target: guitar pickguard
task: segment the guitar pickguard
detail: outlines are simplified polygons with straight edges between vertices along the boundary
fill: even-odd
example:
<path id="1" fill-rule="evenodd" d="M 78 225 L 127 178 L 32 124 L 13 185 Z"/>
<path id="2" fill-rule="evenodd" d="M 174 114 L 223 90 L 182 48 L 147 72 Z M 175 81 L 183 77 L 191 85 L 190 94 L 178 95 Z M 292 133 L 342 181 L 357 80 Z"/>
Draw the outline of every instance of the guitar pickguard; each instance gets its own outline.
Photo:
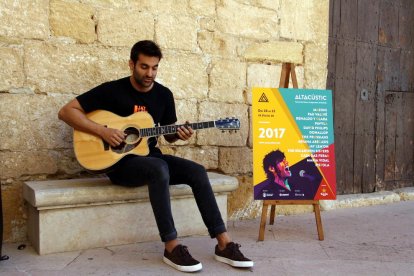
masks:
<path id="1" fill-rule="evenodd" d="M 133 150 L 134 149 L 141 143 L 142 139 L 141 137 L 136 143 L 130 144 L 124 142 L 119 145 L 120 146 L 115 147 L 111 147 L 111 150 L 116 153 L 121 154 L 126 153 Z"/>

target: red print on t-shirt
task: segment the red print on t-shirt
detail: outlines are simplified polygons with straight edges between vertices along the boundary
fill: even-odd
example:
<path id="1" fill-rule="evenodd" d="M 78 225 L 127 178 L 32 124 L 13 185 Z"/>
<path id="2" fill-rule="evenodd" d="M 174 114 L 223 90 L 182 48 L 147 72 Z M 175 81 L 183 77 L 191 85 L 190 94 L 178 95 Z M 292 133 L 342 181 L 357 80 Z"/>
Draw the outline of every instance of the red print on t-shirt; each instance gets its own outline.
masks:
<path id="1" fill-rule="evenodd" d="M 134 105 L 134 113 L 138 112 L 147 111 L 146 106 Z"/>

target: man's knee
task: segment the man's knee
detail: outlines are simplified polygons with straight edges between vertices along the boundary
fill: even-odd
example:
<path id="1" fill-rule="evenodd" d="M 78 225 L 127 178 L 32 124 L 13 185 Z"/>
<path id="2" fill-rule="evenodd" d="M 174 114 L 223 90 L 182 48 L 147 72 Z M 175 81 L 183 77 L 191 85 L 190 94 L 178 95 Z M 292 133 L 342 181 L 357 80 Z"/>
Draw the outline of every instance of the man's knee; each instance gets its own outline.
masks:
<path id="1" fill-rule="evenodd" d="M 197 163 L 194 163 L 192 167 L 192 173 L 198 176 L 205 175 L 207 176 L 207 174 L 206 170 L 204 166 Z"/>
<path id="2" fill-rule="evenodd" d="M 163 182 L 168 183 L 170 178 L 169 168 L 167 163 L 164 161 L 160 159 L 158 159 L 157 162 L 154 163 L 153 172 L 153 178 L 157 180 L 157 182 Z"/>

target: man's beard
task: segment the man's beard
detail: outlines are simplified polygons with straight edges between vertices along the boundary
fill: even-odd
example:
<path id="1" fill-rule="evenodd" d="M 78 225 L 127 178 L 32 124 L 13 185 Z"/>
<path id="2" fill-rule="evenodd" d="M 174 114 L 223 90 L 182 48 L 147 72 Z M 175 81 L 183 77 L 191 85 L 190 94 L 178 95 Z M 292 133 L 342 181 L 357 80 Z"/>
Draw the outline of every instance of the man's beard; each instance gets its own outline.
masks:
<path id="1" fill-rule="evenodd" d="M 154 80 L 153 78 L 141 77 L 143 78 L 141 78 L 135 74 L 133 76 L 136 83 L 143 87 L 149 87 L 153 84 Z M 147 80 L 150 82 L 145 82 L 145 80 Z"/>

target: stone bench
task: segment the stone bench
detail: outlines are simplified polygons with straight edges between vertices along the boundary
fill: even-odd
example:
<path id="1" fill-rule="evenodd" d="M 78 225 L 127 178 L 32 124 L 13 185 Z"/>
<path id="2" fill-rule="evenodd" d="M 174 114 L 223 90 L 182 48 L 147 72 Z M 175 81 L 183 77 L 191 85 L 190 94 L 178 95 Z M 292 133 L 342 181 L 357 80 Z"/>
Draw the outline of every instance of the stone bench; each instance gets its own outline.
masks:
<path id="1" fill-rule="evenodd" d="M 148 195 L 148 190 L 147 186 L 132 188 L 113 185 L 108 178 L 90 178 L 82 179 L 39 181 L 25 182 L 23 186 L 23 197 L 28 203 L 28 239 L 39 254 L 45 254 L 86 249 L 154 240 L 160 240 Z M 208 234 L 197 207 L 191 189 L 188 185 L 182 184 L 170 187 L 172 211 L 179 236 L 184 236 L 200 234 Z M 208 173 L 213 190 L 224 221 L 227 222 L 227 194 L 239 187 L 237 178 L 214 173 Z"/>

